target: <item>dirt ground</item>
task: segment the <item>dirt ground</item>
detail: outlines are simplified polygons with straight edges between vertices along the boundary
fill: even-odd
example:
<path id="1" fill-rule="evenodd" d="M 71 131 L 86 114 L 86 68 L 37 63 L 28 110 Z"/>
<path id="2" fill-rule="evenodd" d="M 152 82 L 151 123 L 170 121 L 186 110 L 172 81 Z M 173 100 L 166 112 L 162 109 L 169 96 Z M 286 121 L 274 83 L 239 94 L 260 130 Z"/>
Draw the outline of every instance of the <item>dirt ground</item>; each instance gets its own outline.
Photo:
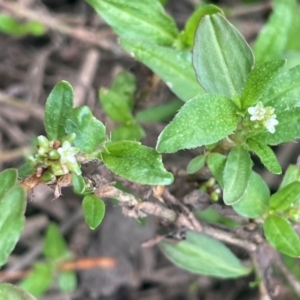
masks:
<path id="1" fill-rule="evenodd" d="M 100 87 L 109 87 L 115 75 L 124 70 L 130 71 L 136 76 L 138 83 L 137 99 L 142 92 L 147 96 L 135 104 L 135 112 L 155 104 L 171 102 L 175 97 L 162 82 L 157 82 L 156 77 L 146 68 L 120 49 L 115 35 L 111 30 L 93 11 L 83 0 L 18 0 L 17 4 L 35 13 L 49 28 L 46 36 L 15 38 L 0 33 L 0 170 L 20 166 L 24 160 L 23 154 L 30 152 L 30 146 L 34 137 L 45 133 L 43 126 L 43 109 L 47 96 L 55 84 L 60 80 L 68 80 L 74 86 L 76 106 L 87 104 L 99 119 L 111 129 L 116 125 L 105 116 L 97 97 L 97 92 Z M 147 248 L 141 247 L 142 243 L 154 237 L 158 232 L 165 233 L 172 230 L 154 218 L 148 218 L 146 225 L 142 226 L 135 220 L 122 214 L 121 208 L 107 201 L 107 213 L 101 226 L 96 231 L 91 231 L 84 222 L 81 210 L 81 198 L 74 195 L 70 188 L 64 189 L 62 198 L 54 200 L 53 191 L 47 187 L 38 187 L 28 195 L 27 223 L 21 239 L 7 265 L 6 270 L 23 270 L 31 267 L 41 256 L 42 234 L 51 220 L 59 225 L 67 240 L 70 248 L 76 257 L 102 257 L 107 256 L 115 258 L 117 263 L 115 268 L 96 267 L 86 270 L 78 271 L 78 288 L 73 294 L 62 294 L 54 284 L 42 300 L 79 300 L 84 299 L 119 300 L 256 300 L 260 298 L 257 287 L 250 287 L 250 283 L 255 279 L 253 275 L 235 280 L 222 280 L 189 274 L 171 264 L 163 255 L 157 246 Z M 229 18 L 240 30 L 251 44 L 272 9 L 269 1 L 257 1 L 251 6 L 245 6 L 244 1 L 232 0 L 218 0 L 215 4 L 228 8 Z M 170 188 L 170 192 L 180 199 L 200 186 L 207 174 L 203 173 L 196 177 L 187 175 L 185 170 L 189 160 L 199 153 L 198 149 L 191 151 L 181 151 L 177 154 L 164 156 L 165 167 L 177 175 L 175 183 Z M 199 0 L 170 0 L 166 8 L 181 29 Z M 276 151 L 282 166 L 286 168 L 288 164 L 296 162 L 299 145 L 294 143 L 278 147 Z M 144 124 L 147 135 L 142 142 L 146 145 L 154 147 L 158 135 L 166 124 Z M 258 168 L 272 189 L 276 188 L 280 179 L 263 170 Z M 129 188 L 137 193 L 142 197 L 147 195 L 150 189 L 131 183 L 123 183 Z M 274 292 L 274 299 L 296 299 L 281 286 L 280 294 Z M 109 172 L 100 166 L 96 171 L 110 180 L 115 180 Z M 233 249 L 240 258 L 247 259 L 247 254 L 237 249 Z M 0 0 L 0 11 L 4 10 L 1 3 L 10 1 Z"/>

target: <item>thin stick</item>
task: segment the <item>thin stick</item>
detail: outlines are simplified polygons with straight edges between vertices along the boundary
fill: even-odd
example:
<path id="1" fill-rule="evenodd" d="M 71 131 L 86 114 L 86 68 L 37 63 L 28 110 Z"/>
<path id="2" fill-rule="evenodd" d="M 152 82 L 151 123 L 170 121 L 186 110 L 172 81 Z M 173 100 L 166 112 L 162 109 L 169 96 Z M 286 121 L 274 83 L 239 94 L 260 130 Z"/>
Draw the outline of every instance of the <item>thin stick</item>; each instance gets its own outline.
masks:
<path id="1" fill-rule="evenodd" d="M 116 260 L 111 257 L 92 257 L 90 258 L 80 258 L 73 261 L 64 262 L 57 267 L 58 271 L 66 271 L 85 270 L 95 268 L 104 268 L 108 269 L 116 267 Z M 27 270 L 19 271 L 4 271 L 0 272 L 0 282 L 14 281 L 19 280 L 31 274 L 33 272 L 32 268 Z"/>

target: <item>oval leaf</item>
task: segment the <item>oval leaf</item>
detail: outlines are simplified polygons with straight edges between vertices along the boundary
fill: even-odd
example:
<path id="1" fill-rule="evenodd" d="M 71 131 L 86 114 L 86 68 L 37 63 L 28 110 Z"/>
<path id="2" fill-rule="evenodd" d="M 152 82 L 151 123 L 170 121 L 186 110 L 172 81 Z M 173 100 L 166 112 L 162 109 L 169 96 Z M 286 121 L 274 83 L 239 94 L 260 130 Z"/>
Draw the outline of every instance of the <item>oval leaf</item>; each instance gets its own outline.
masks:
<path id="1" fill-rule="evenodd" d="M 208 158 L 207 163 L 207 164 L 213 175 L 216 179 L 219 184 L 223 189 L 224 186 L 223 175 L 226 163 L 227 158 L 223 155 L 218 153 L 211 153 Z"/>
<path id="2" fill-rule="evenodd" d="M 113 29 L 121 38 L 126 38 L 138 40 L 145 40 L 149 42 L 164 45 L 172 45 L 178 34 L 178 30 L 172 18 L 164 13 L 164 9 L 158 1 L 148 0 L 133 0 L 129 1 L 125 0 L 86 0 L 96 11 Z"/>
<path id="3" fill-rule="evenodd" d="M 299 120 L 300 116 L 300 108 L 294 108 L 293 110 L 285 111 L 278 113 L 277 118 L 279 124 L 275 128 L 275 133 L 266 132 L 259 134 L 256 138 L 267 144 L 272 145 L 277 145 L 286 142 L 292 141 L 300 137 L 300 124 Z"/>
<path id="4" fill-rule="evenodd" d="M 199 6 L 188 19 L 185 25 L 184 31 L 180 34 L 179 38 L 182 43 L 188 46 L 193 46 L 195 38 L 195 33 L 200 20 L 204 15 L 214 14 L 217 13 L 221 13 L 222 15 L 223 11 L 220 8 L 216 6 L 211 4 L 207 5 L 203 4 L 205 5 L 199 5 Z"/>
<path id="5" fill-rule="evenodd" d="M 286 110 L 290 110 L 295 107 L 300 105 L 300 96 L 299 98 L 300 90 L 300 84 L 299 86 L 300 78 L 300 65 L 299 65 L 285 72 L 276 78 L 269 89 L 262 95 L 261 101 L 265 106 L 269 106 L 274 107 L 277 114 Z"/>
<path id="6" fill-rule="evenodd" d="M 180 110 L 171 123 L 167 126 L 165 128 L 158 138 L 157 147 L 159 152 L 171 153 L 183 149 L 188 149 L 210 144 L 217 142 L 232 133 L 236 128 L 238 121 L 238 117 L 236 113 L 236 107 L 232 101 L 228 98 L 223 96 L 206 94 L 204 95 L 195 97 L 186 103 Z"/>
<path id="7" fill-rule="evenodd" d="M 11 300 L 37 300 L 37 299 L 21 288 L 8 283 L 0 283 L 0 299 Z"/>
<path id="8" fill-rule="evenodd" d="M 141 123 L 146 122 L 159 122 L 168 120 L 173 117 L 182 106 L 183 102 L 178 99 L 176 99 L 171 102 L 158 105 L 150 107 L 142 111 L 139 111 L 135 116 L 136 121 Z"/>
<path id="9" fill-rule="evenodd" d="M 80 175 L 78 175 L 74 173 L 72 173 L 72 180 L 73 190 L 76 194 L 80 195 L 84 194 L 84 193 L 86 189 L 86 184 L 84 178 Z"/>
<path id="10" fill-rule="evenodd" d="M 236 95 L 240 96 L 245 83 L 254 63 L 254 59 L 253 54 L 249 46 L 241 35 L 233 25 L 228 22 L 224 16 L 219 14 L 207 15 L 201 19 L 196 32 L 193 53 L 193 62 L 196 72 L 198 81 L 208 93 L 216 93 L 224 95 L 230 98 Z"/>
<path id="11" fill-rule="evenodd" d="M 45 238 L 43 248 L 43 253 L 45 257 L 52 260 L 56 259 L 60 259 L 68 255 L 69 254 L 66 242 L 60 231 L 58 227 L 55 223 L 51 223 L 47 229 L 45 236 Z"/>
<path id="12" fill-rule="evenodd" d="M 15 169 L 6 169 L 0 173 L 0 199 L 4 196 L 7 191 L 16 185 L 17 181 L 17 170 Z"/>
<path id="13" fill-rule="evenodd" d="M 49 263 L 50 264 L 42 263 L 36 263 L 34 266 L 33 271 L 28 277 L 21 281 L 20 285 L 21 287 L 35 296 L 38 297 L 42 296 L 47 290 L 50 286 L 53 280 L 54 274 L 53 266 Z"/>
<path id="14" fill-rule="evenodd" d="M 160 242 L 160 246 L 165 255 L 174 263 L 180 267 L 193 273 L 223 278 L 234 278 L 246 275 L 250 272 L 250 269 L 245 268 L 230 250 L 222 243 L 208 236 L 198 234 L 194 232 L 188 231 L 186 235 L 186 240 L 180 242 L 176 244 L 164 242 Z"/>
<path id="15" fill-rule="evenodd" d="M 300 241 L 299 237 L 289 222 L 285 219 L 279 216 L 271 215 L 265 220 L 263 227 L 265 236 L 271 245 L 277 250 L 287 255 L 294 257 L 300 257 Z"/>
<path id="16" fill-rule="evenodd" d="M 137 142 L 131 141 L 121 141 L 117 142 L 110 142 L 105 144 L 105 151 L 102 152 L 102 158 L 105 165 L 109 169 L 114 173 L 128 180 L 143 184 L 154 185 L 170 185 L 173 181 L 173 175 L 165 170 L 162 161 L 161 155 L 151 148 L 144 146 Z"/>
<path id="17" fill-rule="evenodd" d="M 119 127 L 115 129 L 111 132 L 111 137 L 112 141 L 131 140 L 138 141 L 145 137 L 146 134 L 142 127 L 139 125 L 134 123 L 132 124 L 124 125 Z"/>
<path id="18" fill-rule="evenodd" d="M 300 201 L 300 182 L 296 181 L 289 184 L 281 189 L 271 196 L 270 201 L 270 208 L 274 211 L 284 211 L 291 208 Z"/>
<path id="19" fill-rule="evenodd" d="M 288 40 L 289 32 L 292 26 L 293 16 L 296 7 L 289 5 L 293 1 L 278 0 L 274 2 L 274 6 L 273 11 L 268 20 L 266 24 L 261 31 L 258 36 L 253 47 L 253 50 L 255 54 L 256 61 L 260 63 L 270 60 L 279 59 L 286 45 Z"/>
<path id="20" fill-rule="evenodd" d="M 256 173 L 252 172 L 251 174 L 249 183 L 244 193 L 239 202 L 233 205 L 233 209 L 240 215 L 249 218 L 258 218 L 262 216 L 268 212 L 269 208 L 269 204 L 270 192 L 268 187 L 264 180 Z"/>
<path id="21" fill-rule="evenodd" d="M 0 223 L 0 266 L 5 264 L 10 254 L 14 248 L 16 244 L 19 239 L 21 232 L 24 228 L 25 220 L 24 216 L 26 204 L 26 196 L 25 192 L 22 187 L 18 186 L 13 188 L 12 188 L 4 195 L 0 199 L 0 210 L 1 214 Z"/>
<path id="22" fill-rule="evenodd" d="M 72 110 L 66 121 L 66 130 L 68 134 L 75 133 L 76 137 L 73 143 L 77 147 L 83 152 L 90 153 L 96 150 L 100 143 L 104 140 L 106 131 L 105 127 L 102 122 L 96 119 L 93 115 L 89 107 L 83 106 Z"/>
<path id="23" fill-rule="evenodd" d="M 296 181 L 299 182 L 300 182 L 300 168 L 296 165 L 289 165 L 285 173 L 282 181 L 278 190 L 280 190 L 291 183 Z"/>
<path id="24" fill-rule="evenodd" d="M 107 90 L 109 89 L 102 88 L 99 92 L 99 98 L 102 105 L 107 115 L 113 120 L 119 122 L 125 122 L 132 121 L 133 119 L 129 105 L 126 101 L 121 95 L 117 93 L 112 90 Z"/>
<path id="25" fill-rule="evenodd" d="M 285 60 L 277 60 L 275 61 L 267 62 L 259 65 L 254 68 L 249 75 L 242 93 L 241 100 L 242 107 L 245 109 L 251 106 L 256 104 L 264 93 L 268 88 L 274 82 L 285 63 Z"/>
<path id="26" fill-rule="evenodd" d="M 74 96 L 72 87 L 67 81 L 62 81 L 57 83 L 51 92 L 47 100 L 45 108 L 45 129 L 47 133 L 48 139 L 51 141 L 63 138 L 66 134 L 66 121 L 70 114 L 72 110 L 73 106 L 73 100 Z"/>
<path id="27" fill-rule="evenodd" d="M 252 162 L 248 151 L 241 147 L 234 147 L 229 153 L 226 163 L 223 175 L 224 186 L 224 190 L 223 197 L 225 204 L 230 205 L 234 204 L 240 201 L 245 192 L 250 180 L 251 173 L 252 167 Z"/>
<path id="28" fill-rule="evenodd" d="M 187 167 L 187 173 L 191 174 L 195 173 L 204 167 L 206 160 L 206 156 L 204 155 L 200 155 L 192 159 L 189 163 Z"/>
<path id="29" fill-rule="evenodd" d="M 88 226 L 92 229 L 94 230 L 95 229 L 99 226 L 103 219 L 105 214 L 105 202 L 94 195 L 90 194 L 91 195 L 86 195 L 83 200 L 82 205 L 84 217 Z"/>
<path id="30" fill-rule="evenodd" d="M 200 94 L 204 94 L 205 92 L 198 82 L 197 82 L 191 59 L 191 53 L 187 51 L 182 51 L 143 42 L 135 40 L 121 40 L 121 45 L 125 50 L 133 55 L 137 59 L 147 66 L 163 80 L 175 95 L 176 94 L 181 100 L 186 101 Z"/>
<path id="31" fill-rule="evenodd" d="M 282 170 L 276 156 L 270 147 L 269 147 L 264 143 L 258 140 L 250 140 L 246 140 L 250 150 L 254 152 L 260 159 L 261 161 L 267 169 L 271 172 L 275 174 L 281 174 Z"/>

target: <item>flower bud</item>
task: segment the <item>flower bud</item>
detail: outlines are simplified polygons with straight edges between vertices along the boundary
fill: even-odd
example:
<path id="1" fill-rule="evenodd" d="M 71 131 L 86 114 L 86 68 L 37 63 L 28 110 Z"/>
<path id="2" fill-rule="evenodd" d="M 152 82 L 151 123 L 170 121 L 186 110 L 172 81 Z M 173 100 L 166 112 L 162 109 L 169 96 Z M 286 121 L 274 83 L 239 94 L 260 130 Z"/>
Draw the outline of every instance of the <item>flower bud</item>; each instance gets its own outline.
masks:
<path id="1" fill-rule="evenodd" d="M 41 135 L 37 137 L 39 147 L 40 147 L 48 149 L 49 147 L 49 141 L 45 136 Z"/>

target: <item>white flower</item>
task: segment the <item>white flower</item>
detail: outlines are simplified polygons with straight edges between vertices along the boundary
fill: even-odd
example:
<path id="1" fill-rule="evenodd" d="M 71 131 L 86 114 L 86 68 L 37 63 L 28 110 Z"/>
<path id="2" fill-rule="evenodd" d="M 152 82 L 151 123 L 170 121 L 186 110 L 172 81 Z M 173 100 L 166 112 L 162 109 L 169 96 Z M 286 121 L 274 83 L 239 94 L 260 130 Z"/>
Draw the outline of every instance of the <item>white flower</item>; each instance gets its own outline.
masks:
<path id="1" fill-rule="evenodd" d="M 64 141 L 62 147 L 58 148 L 57 151 L 60 155 L 60 162 L 63 164 L 68 163 L 66 162 L 72 163 L 76 163 L 76 160 L 75 155 L 80 151 L 76 148 L 71 146 L 71 143 L 68 141 Z"/>
<path id="2" fill-rule="evenodd" d="M 275 131 L 275 126 L 279 124 L 278 120 L 276 118 L 276 114 L 274 114 L 275 110 L 273 107 L 264 107 L 262 103 L 263 102 L 258 102 L 256 106 L 254 107 L 249 107 L 248 110 L 249 114 L 251 115 L 250 120 L 253 121 L 258 121 L 255 126 L 263 125 L 269 132 L 273 134 Z"/>
<path id="3" fill-rule="evenodd" d="M 275 126 L 279 124 L 278 120 L 276 119 L 276 115 L 274 114 L 272 115 L 266 120 L 265 119 L 264 125 L 267 129 L 269 132 L 273 134 L 275 131 Z"/>
<path id="4" fill-rule="evenodd" d="M 62 147 L 58 148 L 57 151 L 60 155 L 60 160 L 61 166 L 64 171 L 65 174 L 69 172 L 66 171 L 68 170 L 75 173 L 78 175 L 82 174 L 78 163 L 77 162 L 75 155 L 79 152 L 79 149 L 71 146 L 71 143 L 68 141 L 64 141 L 62 145 Z"/>
<path id="5" fill-rule="evenodd" d="M 262 102 L 258 102 L 256 106 L 254 107 L 249 107 L 248 110 L 249 114 L 251 115 L 250 120 L 253 121 L 257 120 L 259 121 L 264 119 L 266 113 L 266 109 L 263 106 Z"/>

